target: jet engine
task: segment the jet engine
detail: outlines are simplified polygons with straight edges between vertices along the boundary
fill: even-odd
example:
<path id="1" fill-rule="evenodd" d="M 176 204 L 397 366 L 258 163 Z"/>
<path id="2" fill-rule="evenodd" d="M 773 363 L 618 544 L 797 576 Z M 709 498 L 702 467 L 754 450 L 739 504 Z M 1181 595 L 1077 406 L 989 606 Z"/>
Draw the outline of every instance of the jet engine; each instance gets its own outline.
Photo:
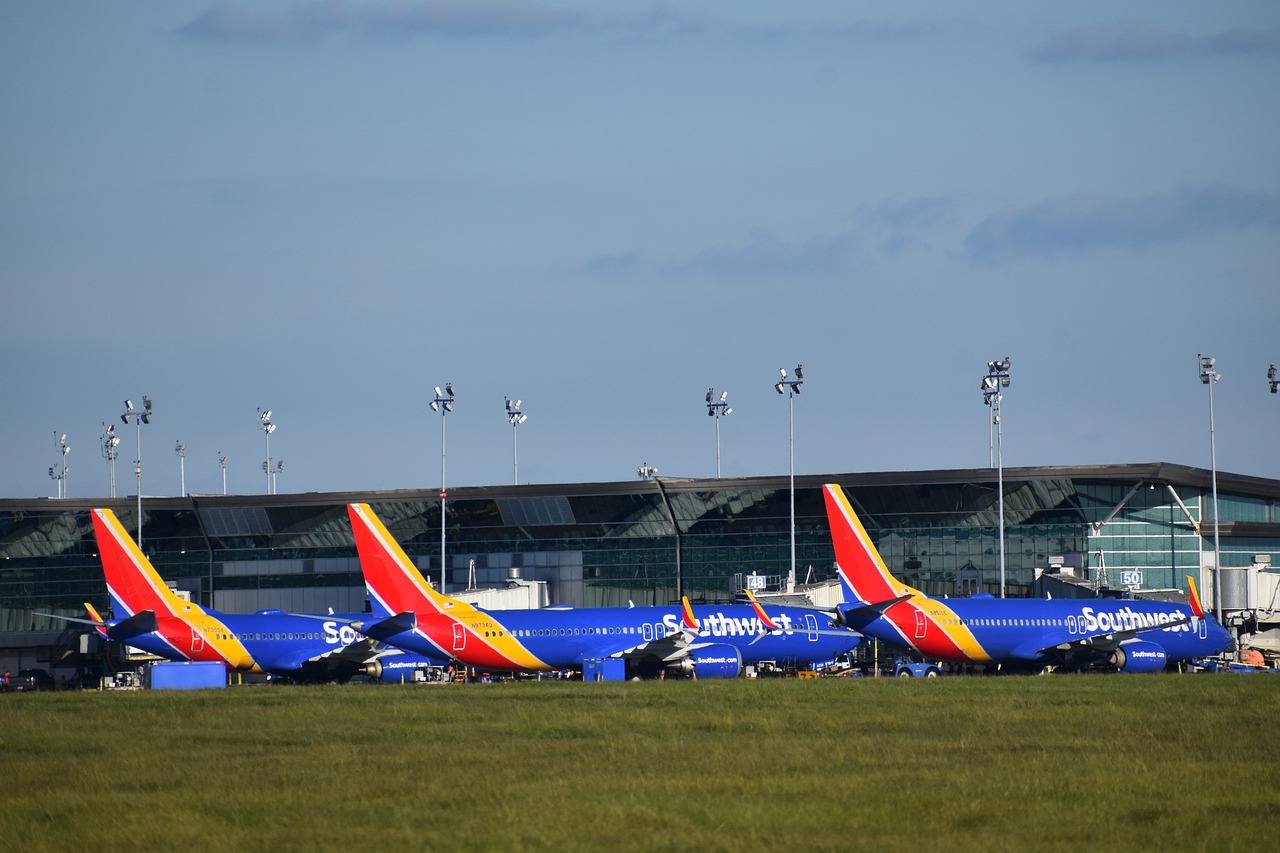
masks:
<path id="1" fill-rule="evenodd" d="M 359 670 L 372 680 L 385 682 L 416 681 L 415 673 L 424 672 L 433 666 L 438 666 L 439 662 L 425 657 L 408 653 L 385 655 L 365 663 Z"/>
<path id="2" fill-rule="evenodd" d="M 737 678 L 743 671 L 741 651 L 731 644 L 714 644 L 695 649 L 687 656 L 667 665 L 668 671 L 673 674 L 700 678 Z"/>
<path id="3" fill-rule="evenodd" d="M 1163 670 L 1167 662 L 1167 656 L 1164 648 L 1155 643 L 1136 640 L 1123 644 L 1109 656 L 1109 663 L 1122 672 L 1138 672 L 1143 673 Z"/>

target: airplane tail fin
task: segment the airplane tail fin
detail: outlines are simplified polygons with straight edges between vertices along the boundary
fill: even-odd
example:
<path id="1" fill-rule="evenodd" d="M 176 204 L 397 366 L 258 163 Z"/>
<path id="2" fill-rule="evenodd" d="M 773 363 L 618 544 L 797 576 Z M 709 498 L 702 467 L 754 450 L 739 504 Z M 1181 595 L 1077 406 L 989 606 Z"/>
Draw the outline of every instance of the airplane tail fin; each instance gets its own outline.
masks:
<path id="1" fill-rule="evenodd" d="M 178 615 L 203 612 L 199 605 L 184 600 L 171 590 L 159 575 L 111 510 L 105 509 L 92 509 L 91 515 L 105 578 L 117 619 L 124 619 L 145 611 L 166 615 Z"/>
<path id="2" fill-rule="evenodd" d="M 829 522 L 838 568 L 845 585 L 845 592 L 852 595 L 852 604 L 878 604 L 903 596 L 926 596 L 896 579 L 887 568 L 840 486 L 826 483 L 823 488 Z"/>
<path id="3" fill-rule="evenodd" d="M 1198 593 L 1196 585 L 1192 577 L 1187 575 L 1189 603 L 1195 616 L 1201 618 L 1205 617 L 1205 611 Z"/>
<path id="4" fill-rule="evenodd" d="M 377 620 L 385 620 L 406 612 L 414 612 L 421 616 L 440 612 L 451 599 L 432 589 L 368 504 L 348 504 L 348 509 L 360 561 L 374 616 Z"/>

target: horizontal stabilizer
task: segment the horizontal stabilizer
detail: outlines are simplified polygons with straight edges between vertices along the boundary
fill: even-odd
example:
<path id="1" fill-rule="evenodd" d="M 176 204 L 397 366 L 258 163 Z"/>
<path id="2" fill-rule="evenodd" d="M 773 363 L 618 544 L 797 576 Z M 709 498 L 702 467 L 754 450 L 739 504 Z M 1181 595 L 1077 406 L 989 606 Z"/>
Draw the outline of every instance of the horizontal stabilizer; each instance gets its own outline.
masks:
<path id="1" fill-rule="evenodd" d="M 123 641 L 141 635 L 151 633 L 157 630 L 157 618 L 155 612 L 151 610 L 143 610 L 115 624 L 108 627 L 108 635 L 112 640 Z"/>
<path id="2" fill-rule="evenodd" d="M 391 637 L 414 630 L 416 623 L 416 614 L 410 610 L 378 621 L 366 626 L 360 625 L 354 626 L 365 636 L 378 640 L 386 640 Z"/>
<path id="3" fill-rule="evenodd" d="M 36 612 L 32 615 L 43 617 L 69 622 L 97 627 L 105 627 L 108 623 L 99 620 L 77 617 L 72 617 L 55 614 L 40 612 Z"/>
<path id="4" fill-rule="evenodd" d="M 873 604 L 865 604 L 841 610 L 846 619 L 869 619 L 881 616 L 891 607 L 912 597 L 914 593 L 908 593 L 885 601 Z"/>

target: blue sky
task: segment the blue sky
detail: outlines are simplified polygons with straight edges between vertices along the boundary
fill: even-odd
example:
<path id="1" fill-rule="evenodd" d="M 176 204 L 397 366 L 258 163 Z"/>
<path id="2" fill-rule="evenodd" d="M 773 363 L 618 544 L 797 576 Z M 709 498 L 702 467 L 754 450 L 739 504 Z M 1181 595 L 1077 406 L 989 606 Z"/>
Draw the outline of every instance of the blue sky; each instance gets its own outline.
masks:
<path id="1" fill-rule="evenodd" d="M 716 428 L 703 403 L 708 385 L 728 392 L 733 414 L 720 422 L 724 476 L 785 474 L 788 466 L 788 402 L 771 388 L 779 368 L 805 364 L 805 389 L 795 401 L 795 470 L 804 473 L 980 467 L 988 463 L 988 423 L 979 385 L 989 360 L 1010 356 L 1012 380 L 1003 404 L 1006 466 L 1166 461 L 1209 467 L 1208 391 L 1197 379 L 1196 353 L 1214 354 L 1223 380 L 1214 387 L 1219 470 L 1280 478 L 1280 396 L 1267 393 L 1266 366 L 1280 360 L 1280 97 L 1280 7 L 1272 2 L 921 3 L 541 2 L 518 0 L 232 2 L 56 2 L 0 4 L 0 345 L 7 405 L 0 427 L 0 497 L 54 496 L 55 435 L 67 434 L 70 496 L 106 496 L 109 469 L 98 448 L 103 422 L 118 422 L 126 398 L 155 400 L 155 421 L 142 429 L 145 495 L 179 493 L 178 441 L 184 442 L 188 491 L 221 492 L 218 453 L 227 454 L 230 492 L 264 491 L 259 406 L 274 411 L 273 457 L 286 461 L 280 492 L 438 487 L 442 418 L 428 409 L 436 386 L 451 380 L 459 397 L 447 424 L 449 486 L 511 483 L 514 451 L 502 399 L 521 398 L 528 421 L 518 428 L 520 482 L 628 481 L 645 462 L 665 476 L 714 476 Z M 118 493 L 132 494 L 136 432 L 123 429 Z"/>

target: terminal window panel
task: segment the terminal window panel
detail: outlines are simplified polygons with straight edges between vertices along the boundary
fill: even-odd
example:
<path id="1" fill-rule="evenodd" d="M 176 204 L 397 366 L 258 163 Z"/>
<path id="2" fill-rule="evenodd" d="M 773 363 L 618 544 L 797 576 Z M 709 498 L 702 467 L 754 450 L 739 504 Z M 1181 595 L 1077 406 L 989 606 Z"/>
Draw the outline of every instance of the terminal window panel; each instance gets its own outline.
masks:
<path id="1" fill-rule="evenodd" d="M 1270 523 L 1276 520 L 1274 502 L 1264 499 L 1225 495 L 1220 492 L 1218 498 L 1218 507 L 1221 521 L 1257 522 Z M 1206 501 L 1207 505 L 1211 506 L 1212 500 L 1211 495 Z M 1212 511 L 1206 513 L 1206 518 L 1212 518 Z"/>

